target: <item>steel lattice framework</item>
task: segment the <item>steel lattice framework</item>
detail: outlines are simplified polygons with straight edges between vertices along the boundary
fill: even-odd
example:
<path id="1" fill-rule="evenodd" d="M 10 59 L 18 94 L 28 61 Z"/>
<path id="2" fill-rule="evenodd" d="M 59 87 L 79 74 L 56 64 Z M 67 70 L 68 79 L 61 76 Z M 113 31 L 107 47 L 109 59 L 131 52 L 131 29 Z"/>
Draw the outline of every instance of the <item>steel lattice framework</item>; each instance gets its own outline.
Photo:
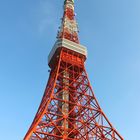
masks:
<path id="1" fill-rule="evenodd" d="M 69 45 L 79 44 L 77 25 L 76 21 L 74 17 L 74 0 L 65 0 L 64 5 L 64 15 L 62 21 L 62 25 L 59 33 L 58 34 L 58 38 L 60 41 L 60 47 L 57 42 L 50 56 L 49 65 L 51 69 L 49 79 L 40 105 L 33 122 L 26 135 L 25 136 L 24 140 L 124 140 L 114 128 L 105 115 L 99 105 L 96 99 L 90 84 L 85 68 L 86 52 L 83 52 L 82 47 L 80 48 L 82 52 L 76 50 L 80 49 L 78 48 L 67 47 L 66 40 L 69 42 Z M 66 42 L 62 43 L 63 39 Z"/>

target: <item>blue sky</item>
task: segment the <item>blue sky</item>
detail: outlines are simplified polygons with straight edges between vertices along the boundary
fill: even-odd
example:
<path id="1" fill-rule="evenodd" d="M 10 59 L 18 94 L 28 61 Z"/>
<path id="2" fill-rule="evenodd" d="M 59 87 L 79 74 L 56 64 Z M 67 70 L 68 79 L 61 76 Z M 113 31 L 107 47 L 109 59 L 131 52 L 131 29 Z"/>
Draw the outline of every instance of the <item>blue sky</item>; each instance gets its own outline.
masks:
<path id="1" fill-rule="evenodd" d="M 127 140 L 139 140 L 140 124 L 140 7 L 140 0 L 75 0 L 76 6 L 77 20 L 79 25 L 80 33 L 79 35 L 81 44 L 85 45 L 88 50 L 88 58 L 86 62 L 86 68 L 96 96 L 102 108 L 109 119 L 122 136 Z M 0 126 L 1 140 L 22 140 L 32 121 L 39 105 L 47 82 L 49 73 L 48 72 L 47 57 L 56 39 L 57 30 L 60 25 L 60 19 L 62 16 L 62 8 L 63 0 L 0 0 L 0 109 Z"/>

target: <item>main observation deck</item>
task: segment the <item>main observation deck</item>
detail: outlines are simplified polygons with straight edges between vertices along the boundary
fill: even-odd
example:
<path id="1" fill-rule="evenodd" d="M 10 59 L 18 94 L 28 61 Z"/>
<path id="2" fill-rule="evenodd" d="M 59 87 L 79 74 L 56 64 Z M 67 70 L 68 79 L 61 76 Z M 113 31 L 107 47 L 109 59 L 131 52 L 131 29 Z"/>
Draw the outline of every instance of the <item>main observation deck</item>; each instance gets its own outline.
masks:
<path id="1" fill-rule="evenodd" d="M 50 64 L 50 63 L 53 58 L 55 54 L 58 49 L 64 47 L 62 48 L 66 48 L 82 55 L 86 57 L 87 59 L 87 51 L 86 47 L 80 44 L 78 44 L 69 40 L 62 38 L 64 39 L 59 39 L 57 40 L 49 54 L 48 59 L 48 64 Z"/>

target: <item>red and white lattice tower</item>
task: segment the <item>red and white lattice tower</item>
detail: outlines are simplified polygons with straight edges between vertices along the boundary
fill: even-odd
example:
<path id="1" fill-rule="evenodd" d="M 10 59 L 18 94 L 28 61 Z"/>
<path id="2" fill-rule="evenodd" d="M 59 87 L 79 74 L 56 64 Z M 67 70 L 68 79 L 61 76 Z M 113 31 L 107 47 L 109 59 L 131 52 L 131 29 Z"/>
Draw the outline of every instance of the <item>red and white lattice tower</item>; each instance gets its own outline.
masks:
<path id="1" fill-rule="evenodd" d="M 49 78 L 42 100 L 35 117 L 27 133 L 24 138 L 24 140 L 124 140 L 115 129 L 109 121 L 103 112 L 98 103 L 95 97 L 94 93 L 92 89 L 85 69 L 85 61 L 87 56 L 87 52 L 86 48 L 79 43 L 77 23 L 75 19 L 74 8 L 74 0 L 64 0 L 64 12 L 60 29 L 57 36 L 57 40 L 49 55 L 48 60 L 48 64 L 51 70 Z"/>

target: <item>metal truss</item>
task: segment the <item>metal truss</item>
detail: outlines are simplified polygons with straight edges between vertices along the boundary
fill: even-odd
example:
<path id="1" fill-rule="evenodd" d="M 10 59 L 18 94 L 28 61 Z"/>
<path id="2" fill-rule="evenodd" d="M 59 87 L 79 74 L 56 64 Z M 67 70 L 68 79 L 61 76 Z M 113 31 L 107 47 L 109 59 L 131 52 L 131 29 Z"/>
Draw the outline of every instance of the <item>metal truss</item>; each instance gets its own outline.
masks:
<path id="1" fill-rule="evenodd" d="M 93 91 L 90 84 L 84 65 L 85 57 L 73 52 L 73 51 L 63 48 L 60 51 L 59 57 L 57 57 L 54 67 L 51 70 L 49 79 L 46 87 L 45 92 L 40 105 L 33 122 L 31 126 L 24 139 L 25 140 L 124 140 L 119 134 L 114 128 L 105 115 L 99 105 L 96 99 Z"/>

